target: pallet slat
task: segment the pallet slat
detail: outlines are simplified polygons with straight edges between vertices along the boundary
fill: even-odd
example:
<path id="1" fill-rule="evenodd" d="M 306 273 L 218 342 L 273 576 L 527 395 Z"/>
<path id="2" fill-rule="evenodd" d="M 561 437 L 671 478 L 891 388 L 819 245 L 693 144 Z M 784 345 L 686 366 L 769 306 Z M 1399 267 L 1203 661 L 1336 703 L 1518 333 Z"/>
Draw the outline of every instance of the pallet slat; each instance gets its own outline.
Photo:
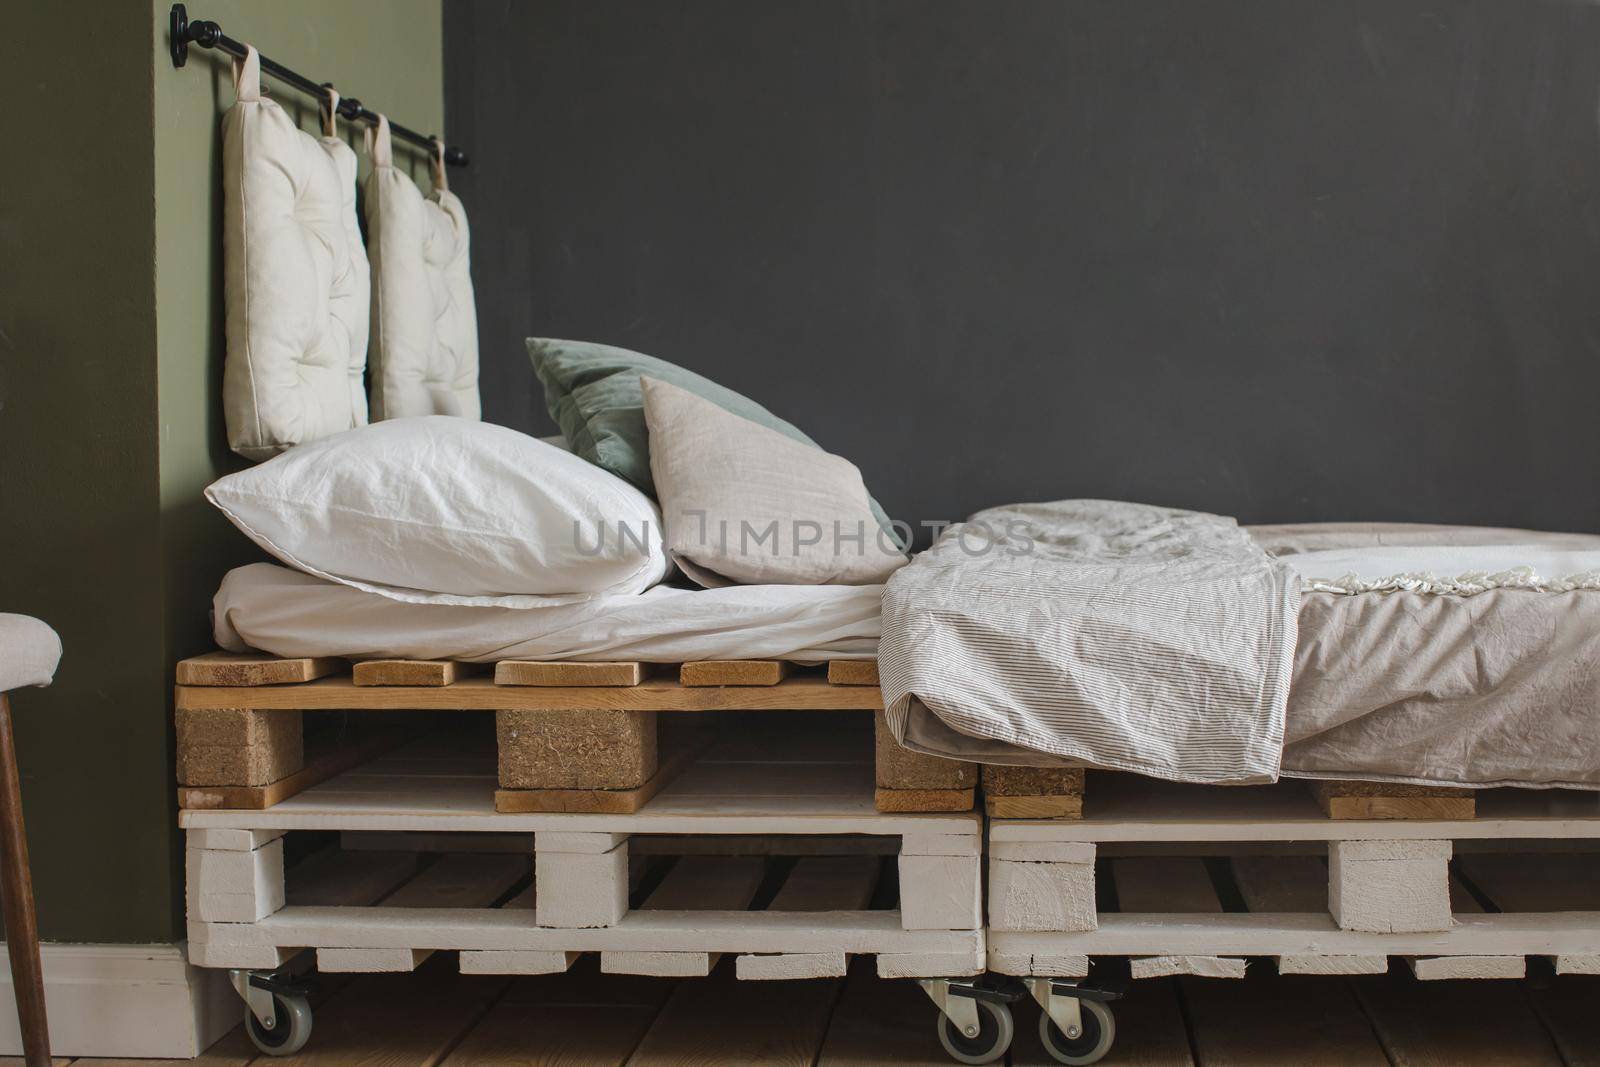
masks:
<path id="1" fill-rule="evenodd" d="M 971 811 L 975 803 L 975 790 L 971 788 L 963 789 L 887 789 L 879 787 L 874 791 L 874 802 L 878 811 L 885 813 L 957 813 Z"/>
<path id="2" fill-rule="evenodd" d="M 645 664 L 637 661 L 607 661 L 585 662 L 504 660 L 495 664 L 494 680 L 497 685 L 509 686 L 556 687 L 633 687 L 643 682 L 648 672 Z"/>
<path id="3" fill-rule="evenodd" d="M 766 861 L 759 857 L 688 856 L 674 866 L 641 906 L 640 911 L 689 912 L 698 911 L 735 911 L 748 907 L 761 886 L 766 870 Z M 605 973 L 688 976 L 709 974 L 720 954 L 709 952 L 652 950 L 624 951 L 602 952 L 600 967 Z"/>
<path id="4" fill-rule="evenodd" d="M 1077 819 L 1082 817 L 1085 787 L 1085 771 L 1081 768 L 1055 768 L 1019 767 L 985 764 L 981 770 L 986 813 L 990 818 L 1013 819 Z"/>
<path id="5" fill-rule="evenodd" d="M 1450 929 L 1442 931 L 1385 933 L 1339 929 L 1327 913 L 1218 914 L 1197 919 L 1187 913 L 1101 914 L 1095 932 L 990 933 L 990 947 L 1014 955 L 1029 953 L 1062 956 L 1078 953 L 1093 955 L 1204 954 L 1263 956 L 1323 954 L 1342 955 L 1553 955 L 1559 952 L 1588 953 L 1600 952 L 1600 915 L 1565 913 L 1459 915 Z"/>
<path id="6" fill-rule="evenodd" d="M 754 687 L 779 685 L 789 674 L 793 665 L 786 661 L 776 660 L 715 660 L 682 663 L 680 671 L 680 683 L 687 687 Z"/>
<path id="7" fill-rule="evenodd" d="M 1081 819 L 1083 812 L 1083 796 L 1079 794 L 1063 794 L 1052 796 L 985 796 L 985 812 L 991 819 Z"/>
<path id="8" fill-rule="evenodd" d="M 867 907 L 876 888 L 880 866 L 875 858 L 868 856 L 803 857 L 794 867 L 766 910 L 773 911 L 817 912 L 859 910 Z M 740 955 L 735 962 L 735 975 L 742 980 L 772 980 L 844 977 L 849 957 L 844 952 L 822 952 L 761 955 Z"/>
<path id="9" fill-rule="evenodd" d="M 461 679 L 480 672 L 480 665 L 447 660 L 424 660 L 381 659 L 356 662 L 352 668 L 352 683 L 356 686 L 413 686 L 438 687 L 450 685 Z"/>
<path id="10" fill-rule="evenodd" d="M 175 696 L 179 709 L 249 708 L 253 709 L 415 711 L 522 710 L 721 711 L 839 711 L 876 710 L 882 707 L 881 691 L 869 686 L 830 686 L 825 678 L 803 674 L 766 686 L 683 686 L 677 679 L 647 678 L 636 686 L 537 686 L 497 685 L 491 677 L 469 677 L 446 686 L 356 686 L 349 677 L 324 678 L 298 685 L 231 688 L 213 685 L 179 685 Z"/>
<path id="11" fill-rule="evenodd" d="M 508 854 L 478 854 L 462 853 L 443 856 L 384 900 L 387 907 L 426 908 L 487 907 L 510 891 L 517 882 L 529 874 L 533 857 Z"/>
<path id="12" fill-rule="evenodd" d="M 419 860 L 416 854 L 404 852 L 367 852 L 359 854 L 327 849 L 307 858 L 288 871 L 286 882 L 286 901 L 289 906 L 312 907 L 360 907 L 372 904 L 408 881 L 416 874 Z"/>
<path id="13" fill-rule="evenodd" d="M 228 653 L 219 651 L 179 661 L 176 668 L 176 680 L 179 685 L 221 687 L 252 687 L 309 682 L 343 670 L 345 660 L 328 657 L 280 658 L 258 653 Z"/>
<path id="14" fill-rule="evenodd" d="M 827 677 L 831 685 L 879 686 L 880 682 L 877 660 L 829 660 Z"/>
<path id="15" fill-rule="evenodd" d="M 1329 818 L 1339 820 L 1388 819 L 1413 820 L 1449 819 L 1470 819 L 1475 817 L 1476 802 L 1473 790 L 1355 781 L 1330 780 L 1311 782 L 1312 794 Z"/>

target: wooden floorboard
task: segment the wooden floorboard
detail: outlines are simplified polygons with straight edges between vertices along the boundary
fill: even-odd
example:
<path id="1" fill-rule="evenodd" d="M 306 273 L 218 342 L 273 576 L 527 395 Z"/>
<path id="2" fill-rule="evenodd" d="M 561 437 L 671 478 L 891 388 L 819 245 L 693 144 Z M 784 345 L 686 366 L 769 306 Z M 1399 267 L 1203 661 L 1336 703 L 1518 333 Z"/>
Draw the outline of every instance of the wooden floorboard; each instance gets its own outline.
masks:
<path id="1" fill-rule="evenodd" d="M 660 1008 L 674 988 L 674 981 L 646 976 L 607 974 L 600 972 L 598 953 L 584 954 L 566 973 L 518 977 L 514 979 L 501 998 L 502 1003 L 557 1004 L 610 1004 L 648 1007 L 653 1011 Z"/>
<path id="2" fill-rule="evenodd" d="M 430 1067 L 439 1063 L 469 1035 L 510 983 L 508 978 L 459 975 L 454 954 L 437 954 L 413 974 L 360 976 L 314 1011 L 312 1036 L 304 1050 L 292 1057 L 262 1059 L 278 1067 Z"/>
<path id="3" fill-rule="evenodd" d="M 458 975 L 453 953 L 439 953 L 411 975 L 323 976 L 308 1049 L 284 1063 L 353 1067 L 513 1067 L 675 1067 L 692 1064 L 746 1064 L 839 1067 L 942 1067 L 951 1062 L 937 1043 L 934 1007 L 913 982 L 878 980 L 869 959 L 856 959 L 846 980 L 738 982 L 729 958 L 708 978 L 675 980 L 600 973 L 595 955 L 583 956 L 568 973 L 515 978 Z M 1566 976 L 1527 983 L 1488 981 L 1418 983 L 1407 971 L 1362 978 L 1277 977 L 1259 963 L 1243 982 L 1159 978 L 1138 983 L 1115 1007 L 1119 1038 L 1107 1063 L 1144 1067 L 1265 1067 L 1270 1064 L 1430 1067 L 1600 1067 L 1600 977 Z M 1038 1008 L 1026 1000 L 1014 1006 L 1017 1033 L 1009 1062 L 1023 1067 L 1051 1067 L 1037 1036 Z M 268 1067 L 281 1061 L 258 1056 L 237 1028 L 195 1061 L 170 1061 L 208 1067 Z M 134 1067 L 163 1061 L 61 1060 L 87 1067 Z M 20 1059 L 0 1057 L 0 1067 L 20 1067 Z"/>
<path id="4" fill-rule="evenodd" d="M 1550 1034 L 1567 1067 L 1600 1067 L 1600 989 L 1600 976 L 1574 975 L 1560 978 L 1550 983 L 1531 983 L 1525 989 L 1535 1012 Z"/>
<path id="5" fill-rule="evenodd" d="M 1177 991 L 1176 980 L 1164 978 L 1139 982 L 1133 986 L 1128 997 L 1113 1004 L 1117 1029 L 1116 1042 L 1104 1062 L 1122 1067 L 1194 1067 L 1195 1062 Z M 1012 1050 L 1012 1063 L 1021 1067 L 1058 1067 L 1057 1062 L 1046 1053 L 1038 1034 L 1038 1009 L 1030 1002 L 1015 1006 L 1016 1034 Z M 1270 1061 L 1274 1066 L 1291 1061 L 1286 1058 Z"/>
<path id="6" fill-rule="evenodd" d="M 1392 1062 L 1410 1067 L 1561 1067 L 1562 1061 L 1553 1038 L 1532 1009 L 1517 982 L 1476 980 L 1420 982 L 1403 968 L 1394 968 L 1389 975 L 1351 979 L 1372 1026 Z"/>
<path id="7" fill-rule="evenodd" d="M 808 1067 L 816 1061 L 837 996 L 838 980 L 738 981 L 731 960 L 726 960 L 707 978 L 681 981 L 628 1062 L 629 1067 L 716 1067 L 720 1065 L 759 1065 L 763 1067 Z"/>
<path id="8" fill-rule="evenodd" d="M 81 1058 L 71 1062 L 89 1067 L 244 1067 L 261 1056 L 241 1025 L 231 1030 L 198 1057 L 191 1059 L 156 1060 L 152 1059 Z M 0 1058 L 0 1064 L 23 1064 L 19 1058 Z M 66 1059 L 56 1059 L 55 1064 L 68 1063 Z M 241 1001 L 240 1007 L 241 1019 L 243 1010 Z"/>
<path id="9" fill-rule="evenodd" d="M 856 960 L 836 1006 L 817 1061 L 819 1067 L 946 1067 L 953 1062 L 942 1049 L 936 1034 L 934 1005 L 911 981 L 887 981 L 876 978 L 870 960 Z"/>
<path id="10" fill-rule="evenodd" d="M 548 1004 L 501 1001 L 477 1023 L 444 1062 L 454 1067 L 623 1067 L 655 1019 L 655 1007 L 635 1004 Z"/>
<path id="11" fill-rule="evenodd" d="M 1387 1067 L 1388 1059 L 1350 986 L 1340 978 L 1304 977 L 1289 981 L 1264 971 L 1239 983 L 1187 978 L 1179 979 L 1196 1050 L 1205 1067 L 1248 1067 L 1285 1061 L 1290 1049 L 1295 1067 Z"/>

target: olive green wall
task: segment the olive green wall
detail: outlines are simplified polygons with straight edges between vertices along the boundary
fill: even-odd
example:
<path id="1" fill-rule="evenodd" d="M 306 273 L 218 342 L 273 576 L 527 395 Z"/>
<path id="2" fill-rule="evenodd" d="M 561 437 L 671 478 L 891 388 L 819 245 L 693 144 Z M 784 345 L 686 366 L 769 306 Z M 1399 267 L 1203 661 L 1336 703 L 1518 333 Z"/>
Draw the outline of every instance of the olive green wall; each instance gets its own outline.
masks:
<path id="1" fill-rule="evenodd" d="M 180 71 L 167 58 L 165 2 L 105 5 L 75 25 L 69 48 L 7 48 L 0 70 L 0 98 L 7 100 L 8 143 L 28 149 L 0 170 L 0 610 L 35 614 L 58 628 L 67 650 L 55 685 L 14 699 L 41 932 L 50 941 L 162 942 L 182 936 L 181 849 L 174 822 L 170 689 L 172 662 L 209 646 L 209 599 L 223 571 L 255 551 L 202 501 L 203 485 L 241 463 L 227 450 L 219 401 L 223 341 L 219 117 L 233 99 L 226 58 L 196 48 Z M 229 34 L 415 128 L 443 133 L 440 0 L 190 4 L 193 15 L 219 21 Z M 10 41 L 49 41 L 60 27 L 60 6 L 32 0 L 6 8 Z M 268 91 L 314 130 L 316 108 L 267 78 Z"/>
<path id="2" fill-rule="evenodd" d="M 57 681 L 49 690 L 19 692 L 13 702 L 39 914 L 45 936 L 86 940 L 157 940 L 172 935 L 172 846 L 161 610 L 155 306 L 152 238 L 154 186 L 149 11 L 131 4 L 102 5 L 92 18 L 75 19 L 70 43 L 60 43 L 61 6 L 27 1 L 7 6 L 0 98 L 6 100 L 7 162 L 0 170 L 0 610 L 37 615 L 57 628 L 67 649 Z"/>

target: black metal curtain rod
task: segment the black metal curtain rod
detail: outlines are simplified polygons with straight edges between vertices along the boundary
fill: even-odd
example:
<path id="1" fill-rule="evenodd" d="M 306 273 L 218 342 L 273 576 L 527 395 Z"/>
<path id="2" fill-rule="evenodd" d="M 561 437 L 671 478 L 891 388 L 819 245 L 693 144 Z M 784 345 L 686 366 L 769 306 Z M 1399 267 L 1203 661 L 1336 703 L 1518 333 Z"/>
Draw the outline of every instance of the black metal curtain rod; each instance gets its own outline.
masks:
<path id="1" fill-rule="evenodd" d="M 218 49 L 240 59 L 247 57 L 247 46 L 225 35 L 217 22 L 189 19 L 184 4 L 174 3 L 169 18 L 169 47 L 174 66 L 181 69 L 186 63 L 189 44 Z M 320 84 L 264 56 L 258 56 L 261 70 L 326 103 L 331 99 L 328 90 L 331 84 Z M 377 123 L 378 115 L 364 107 L 358 99 L 341 95 L 336 109 L 346 119 Z M 421 134 L 390 120 L 390 135 L 432 152 L 440 141 L 437 137 Z M 445 163 L 462 168 L 468 164 L 468 156 L 461 148 L 446 146 L 443 152 Z"/>

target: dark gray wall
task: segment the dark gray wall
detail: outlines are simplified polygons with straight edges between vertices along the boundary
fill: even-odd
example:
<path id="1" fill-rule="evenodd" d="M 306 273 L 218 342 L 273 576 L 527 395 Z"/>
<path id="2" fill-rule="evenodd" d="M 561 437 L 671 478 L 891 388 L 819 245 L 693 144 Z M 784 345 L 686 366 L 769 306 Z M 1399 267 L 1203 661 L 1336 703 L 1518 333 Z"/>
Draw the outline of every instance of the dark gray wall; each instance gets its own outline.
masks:
<path id="1" fill-rule="evenodd" d="M 1600 218 L 1596 109 L 1600 78 L 1600 8 L 1554 0 L 1068 2 L 543 0 L 519 5 L 449 1 L 445 6 L 448 131 L 473 151 L 473 167 L 453 181 L 472 213 L 486 417 L 524 429 L 552 432 L 520 341 L 529 334 L 601 340 L 673 359 L 759 399 L 862 467 L 870 487 L 898 518 L 959 517 L 984 504 L 1100 495 L 1196 507 L 1259 521 L 1346 519 L 1431 520 L 1599 530 Z"/>

